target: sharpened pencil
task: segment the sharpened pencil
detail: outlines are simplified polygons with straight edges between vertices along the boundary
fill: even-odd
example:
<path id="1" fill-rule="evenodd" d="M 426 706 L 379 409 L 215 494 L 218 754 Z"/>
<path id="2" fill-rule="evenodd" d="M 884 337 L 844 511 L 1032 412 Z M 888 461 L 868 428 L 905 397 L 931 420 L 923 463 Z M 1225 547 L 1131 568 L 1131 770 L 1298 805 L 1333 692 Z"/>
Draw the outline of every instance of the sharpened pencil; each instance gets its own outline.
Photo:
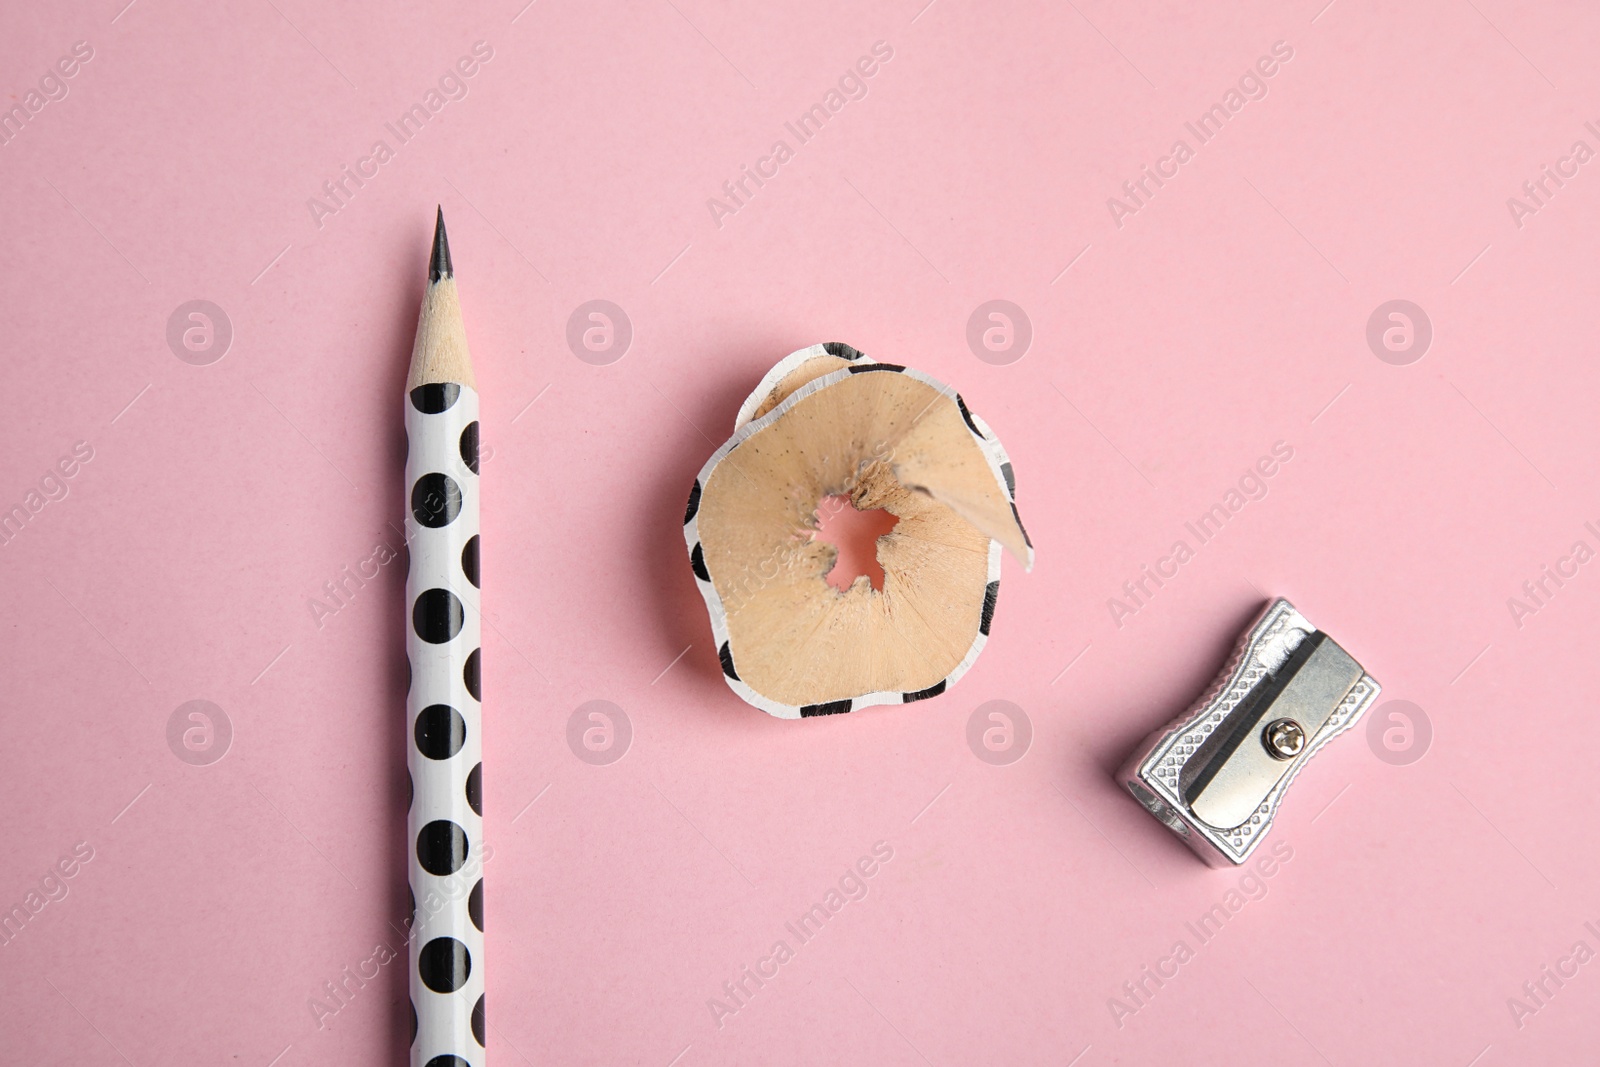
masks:
<path id="1" fill-rule="evenodd" d="M 480 659 L 478 398 L 441 207 L 437 218 L 429 271 L 406 388 L 405 420 L 408 442 L 406 489 L 408 504 L 407 653 L 411 675 L 407 697 L 408 763 L 413 791 L 408 817 L 408 875 L 414 912 L 410 932 L 411 1064 L 415 1067 L 484 1067 L 483 868 Z"/>

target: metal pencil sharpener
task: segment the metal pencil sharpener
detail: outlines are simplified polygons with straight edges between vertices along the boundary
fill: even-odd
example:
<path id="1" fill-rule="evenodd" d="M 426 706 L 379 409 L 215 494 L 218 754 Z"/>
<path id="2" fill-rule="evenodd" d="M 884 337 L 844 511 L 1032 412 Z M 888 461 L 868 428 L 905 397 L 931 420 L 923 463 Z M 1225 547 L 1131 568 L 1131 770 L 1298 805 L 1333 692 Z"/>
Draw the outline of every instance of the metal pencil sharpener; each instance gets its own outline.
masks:
<path id="1" fill-rule="evenodd" d="M 1281 597 L 1270 603 L 1248 629 L 1212 686 L 1179 718 L 1150 737 L 1117 776 L 1133 796 L 1212 866 L 1242 865 L 1268 833 L 1285 792 L 1303 766 L 1323 745 L 1355 724 L 1380 693 L 1380 685 L 1354 659 Z"/>

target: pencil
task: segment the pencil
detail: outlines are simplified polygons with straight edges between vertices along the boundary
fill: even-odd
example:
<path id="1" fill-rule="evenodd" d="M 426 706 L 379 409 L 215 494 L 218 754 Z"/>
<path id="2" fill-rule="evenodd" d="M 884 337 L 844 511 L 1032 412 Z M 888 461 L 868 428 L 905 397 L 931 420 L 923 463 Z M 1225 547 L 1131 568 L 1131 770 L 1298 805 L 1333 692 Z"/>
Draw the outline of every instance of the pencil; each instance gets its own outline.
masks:
<path id="1" fill-rule="evenodd" d="M 411 1063 L 414 1067 L 483 1067 L 485 1042 L 483 932 L 481 761 L 478 424 L 479 404 L 441 208 L 438 213 L 426 287 L 406 387 L 406 533 L 411 554 L 407 582 L 407 653 L 411 674 L 407 698 L 408 762 L 413 792 L 408 818 L 408 875 L 413 911 L 410 933 Z"/>

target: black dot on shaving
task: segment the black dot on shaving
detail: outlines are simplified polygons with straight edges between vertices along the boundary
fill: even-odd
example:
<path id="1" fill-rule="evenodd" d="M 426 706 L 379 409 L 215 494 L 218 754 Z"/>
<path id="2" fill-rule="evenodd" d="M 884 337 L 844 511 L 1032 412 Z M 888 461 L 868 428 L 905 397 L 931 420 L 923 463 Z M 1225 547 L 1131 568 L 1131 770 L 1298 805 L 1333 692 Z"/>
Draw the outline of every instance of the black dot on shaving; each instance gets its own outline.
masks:
<path id="1" fill-rule="evenodd" d="M 972 433 L 980 438 L 984 438 L 984 434 L 979 430 L 974 421 L 972 414 L 966 405 L 962 397 L 957 393 L 955 400 L 962 416 Z"/>
<path id="2" fill-rule="evenodd" d="M 684 520 L 684 526 L 693 520 L 698 510 L 702 491 L 701 483 L 696 479 L 688 499 Z"/>
<path id="3" fill-rule="evenodd" d="M 852 710 L 853 700 L 846 699 L 818 704 L 802 706 L 800 712 L 802 718 L 848 713 Z"/>
<path id="4" fill-rule="evenodd" d="M 981 634 L 987 637 L 990 631 L 993 615 L 997 601 L 999 580 L 995 580 L 987 585 L 985 593 L 979 630 Z"/>

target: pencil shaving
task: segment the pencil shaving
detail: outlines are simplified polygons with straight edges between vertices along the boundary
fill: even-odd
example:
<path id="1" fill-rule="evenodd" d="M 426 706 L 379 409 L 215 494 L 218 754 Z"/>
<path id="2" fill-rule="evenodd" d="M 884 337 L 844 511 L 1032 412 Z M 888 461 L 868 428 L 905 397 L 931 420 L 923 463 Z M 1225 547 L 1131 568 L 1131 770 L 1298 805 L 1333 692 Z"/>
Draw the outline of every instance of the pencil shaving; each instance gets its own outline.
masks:
<path id="1" fill-rule="evenodd" d="M 739 409 L 734 435 L 706 462 L 691 492 L 683 528 L 693 570 L 707 605 L 725 679 L 741 698 L 777 717 L 796 718 L 846 712 L 873 705 L 909 703 L 940 694 L 970 668 L 987 640 L 998 594 L 1002 547 L 1031 570 L 1034 552 L 1015 507 L 1012 466 L 996 435 L 950 387 L 904 366 L 876 362 L 851 347 L 831 342 L 794 352 L 772 368 Z M 842 591 L 827 584 L 838 550 L 817 538 L 819 502 L 837 495 L 863 511 L 882 508 L 898 522 L 875 543 L 883 577 L 879 590 L 863 575 Z"/>

